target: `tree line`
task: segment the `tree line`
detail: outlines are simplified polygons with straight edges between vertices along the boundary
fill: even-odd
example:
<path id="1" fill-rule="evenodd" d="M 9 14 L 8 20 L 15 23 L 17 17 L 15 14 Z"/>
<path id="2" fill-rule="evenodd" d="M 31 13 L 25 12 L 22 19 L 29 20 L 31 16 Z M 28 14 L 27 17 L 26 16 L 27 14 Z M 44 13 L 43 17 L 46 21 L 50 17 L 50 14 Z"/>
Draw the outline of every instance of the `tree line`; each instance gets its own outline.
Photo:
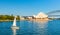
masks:
<path id="1" fill-rule="evenodd" d="M 10 15 L 0 15 L 0 20 L 14 20 L 14 17 L 16 16 Z M 16 19 L 19 20 L 20 20 L 20 16 L 18 15 Z"/>

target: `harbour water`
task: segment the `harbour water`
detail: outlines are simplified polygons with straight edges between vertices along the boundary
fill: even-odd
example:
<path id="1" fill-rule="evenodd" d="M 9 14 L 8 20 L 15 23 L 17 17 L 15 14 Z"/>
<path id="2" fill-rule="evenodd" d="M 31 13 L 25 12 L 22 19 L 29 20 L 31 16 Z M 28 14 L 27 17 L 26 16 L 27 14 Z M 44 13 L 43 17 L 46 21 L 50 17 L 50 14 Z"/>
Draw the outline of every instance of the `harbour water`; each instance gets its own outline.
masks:
<path id="1" fill-rule="evenodd" d="M 0 35 L 60 35 L 60 20 L 49 20 L 45 22 L 41 23 L 43 22 L 32 21 L 26 20 L 22 21 L 17 21 L 17 26 L 20 28 L 16 30 L 14 28 L 12 31 L 11 27 L 13 23 L 13 21 L 5 22 L 0 22 Z"/>

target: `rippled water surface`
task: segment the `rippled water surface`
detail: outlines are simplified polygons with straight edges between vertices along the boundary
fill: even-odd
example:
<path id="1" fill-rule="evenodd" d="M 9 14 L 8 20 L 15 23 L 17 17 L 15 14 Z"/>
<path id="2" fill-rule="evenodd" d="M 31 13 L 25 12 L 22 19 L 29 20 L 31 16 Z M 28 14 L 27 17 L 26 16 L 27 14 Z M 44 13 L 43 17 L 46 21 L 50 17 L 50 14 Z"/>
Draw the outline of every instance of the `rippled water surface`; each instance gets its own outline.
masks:
<path id="1" fill-rule="evenodd" d="M 31 21 L 26 20 L 22 21 L 17 21 L 17 26 L 20 28 L 16 30 L 17 29 L 13 29 L 12 31 L 11 27 L 13 23 L 12 21 L 8 22 L 0 22 L 0 35 L 60 35 L 60 20 L 50 20 L 45 22 L 41 22 Z"/>

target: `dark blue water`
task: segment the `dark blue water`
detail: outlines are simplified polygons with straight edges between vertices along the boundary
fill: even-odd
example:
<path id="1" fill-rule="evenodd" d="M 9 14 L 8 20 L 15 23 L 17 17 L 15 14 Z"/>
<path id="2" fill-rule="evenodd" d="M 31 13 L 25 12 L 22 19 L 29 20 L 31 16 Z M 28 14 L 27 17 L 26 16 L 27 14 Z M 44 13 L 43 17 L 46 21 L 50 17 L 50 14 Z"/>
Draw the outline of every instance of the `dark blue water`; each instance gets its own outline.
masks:
<path id="1" fill-rule="evenodd" d="M 15 33 L 14 30 L 11 29 L 11 27 L 13 23 L 12 21 L 6 22 L 0 22 L 0 35 L 60 35 L 60 20 L 50 20 L 44 23 L 32 21 L 25 20 L 23 21 L 17 21 L 17 25 L 20 29 L 15 30 Z"/>

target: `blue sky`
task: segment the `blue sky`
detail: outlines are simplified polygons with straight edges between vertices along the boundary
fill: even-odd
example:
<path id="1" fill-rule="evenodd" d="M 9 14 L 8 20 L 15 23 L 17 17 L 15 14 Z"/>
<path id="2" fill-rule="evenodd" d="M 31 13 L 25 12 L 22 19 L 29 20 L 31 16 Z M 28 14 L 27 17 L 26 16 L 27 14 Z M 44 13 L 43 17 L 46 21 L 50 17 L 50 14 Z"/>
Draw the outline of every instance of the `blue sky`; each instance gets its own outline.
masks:
<path id="1" fill-rule="evenodd" d="M 48 13 L 48 12 L 56 10 L 60 10 L 60 0 L 0 0 L 0 14 L 4 14 L 2 15 L 6 14 L 11 15 L 11 14 L 16 15 L 26 16 L 30 16 L 36 14 L 38 14 L 40 12 Z"/>

